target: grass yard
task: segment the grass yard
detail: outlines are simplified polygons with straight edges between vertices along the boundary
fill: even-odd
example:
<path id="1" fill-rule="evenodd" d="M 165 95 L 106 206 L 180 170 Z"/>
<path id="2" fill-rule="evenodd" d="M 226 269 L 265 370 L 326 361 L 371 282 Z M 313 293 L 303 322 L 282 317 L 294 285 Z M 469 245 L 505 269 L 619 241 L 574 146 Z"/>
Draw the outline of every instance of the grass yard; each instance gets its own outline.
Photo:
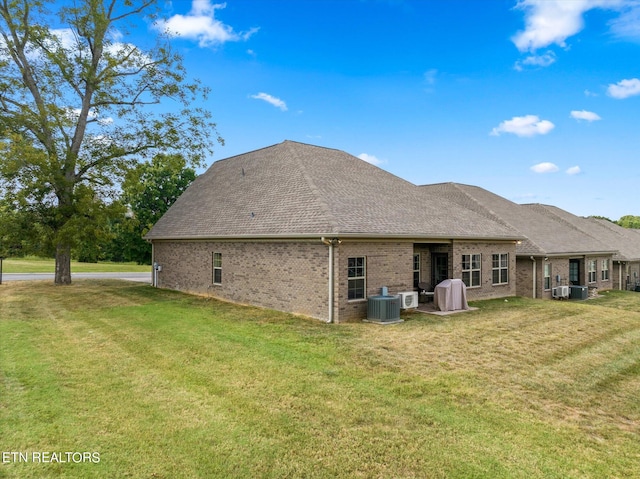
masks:
<path id="1" fill-rule="evenodd" d="M 0 453 L 0 478 L 210 478 L 214 477 L 279 478 L 640 478 L 640 293 L 612 292 L 599 299 L 579 303 L 515 299 L 474 303 L 480 310 L 442 318 L 410 313 L 404 323 L 386 327 L 366 323 L 330 325 L 284 313 L 238 306 L 125 281 L 76 281 L 66 288 L 47 283 L 13 282 L 0 286 Z M 51 454 L 34 462 L 33 453 L 89 453 L 86 460 L 51 461 Z M 24 453 L 25 461 L 6 452 Z"/>
<path id="2" fill-rule="evenodd" d="M 9 258 L 3 260 L 3 273 L 55 273 L 55 259 L 34 257 L 33 256 L 21 258 Z M 151 272 L 151 266 L 147 265 L 139 265 L 135 263 L 119 263 L 109 262 L 87 263 L 72 261 L 71 266 L 72 273 L 113 272 Z"/>

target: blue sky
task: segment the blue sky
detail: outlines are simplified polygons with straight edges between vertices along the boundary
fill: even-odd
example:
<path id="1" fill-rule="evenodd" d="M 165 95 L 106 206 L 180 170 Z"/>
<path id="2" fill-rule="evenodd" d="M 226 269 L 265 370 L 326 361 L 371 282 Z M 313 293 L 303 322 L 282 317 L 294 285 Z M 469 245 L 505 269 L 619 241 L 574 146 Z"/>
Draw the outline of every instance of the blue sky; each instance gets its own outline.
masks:
<path id="1" fill-rule="evenodd" d="M 480 186 L 519 203 L 543 203 L 555 205 L 579 215 L 603 215 L 615 220 L 626 214 L 640 215 L 640 153 L 640 0 L 229 0 L 225 2 L 176 0 L 165 5 L 163 26 L 174 32 L 173 47 L 183 55 L 188 72 L 212 89 L 206 106 L 212 111 L 226 145 L 218 147 L 212 161 L 275 144 L 287 139 L 340 149 L 371 162 L 417 185 L 451 181 Z"/>

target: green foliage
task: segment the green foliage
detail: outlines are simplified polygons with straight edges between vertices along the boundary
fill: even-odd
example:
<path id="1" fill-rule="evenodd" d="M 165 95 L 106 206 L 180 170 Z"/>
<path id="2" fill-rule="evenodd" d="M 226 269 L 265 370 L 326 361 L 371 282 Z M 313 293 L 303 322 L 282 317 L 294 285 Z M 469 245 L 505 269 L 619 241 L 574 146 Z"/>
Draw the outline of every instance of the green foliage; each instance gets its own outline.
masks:
<path id="1" fill-rule="evenodd" d="M 636 229 L 640 229 L 640 216 L 629 215 L 625 215 L 620 218 L 617 222 L 621 227 Z"/>
<path id="2" fill-rule="evenodd" d="M 186 161 L 182 155 L 169 155 L 159 154 L 150 161 L 138 164 L 128 172 L 122 186 L 123 190 L 122 201 L 130 206 L 130 212 L 112 224 L 114 237 L 108 249 L 108 259 L 115 261 L 134 261 L 140 264 L 151 264 L 151 246 L 143 237 L 176 200 L 195 178 L 196 174 L 194 169 L 187 167 Z"/>
<path id="3" fill-rule="evenodd" d="M 212 151 L 214 140 L 221 142 L 209 112 L 196 106 L 209 92 L 198 83 L 188 80 L 180 57 L 171 51 L 167 39 L 160 36 L 157 46 L 143 49 L 121 39 L 122 33 L 133 27 L 140 17 L 154 18 L 158 11 L 157 1 L 121 2 L 102 0 L 79 0 L 75 2 L 57 2 L 42 0 L 15 0 L 0 3 L 0 136 L 0 193 L 4 202 L 35 224 L 23 232 L 31 235 L 31 241 L 57 253 L 56 282 L 70 283 L 70 254 L 73 247 L 76 254 L 92 259 L 97 252 L 85 250 L 90 242 L 101 241 L 106 233 L 105 223 L 118 208 L 111 205 L 117 185 L 140 158 L 149 158 L 159 153 L 183 153 L 188 164 L 199 166 Z M 16 238 L 20 233 L 15 229 L 4 234 Z"/>

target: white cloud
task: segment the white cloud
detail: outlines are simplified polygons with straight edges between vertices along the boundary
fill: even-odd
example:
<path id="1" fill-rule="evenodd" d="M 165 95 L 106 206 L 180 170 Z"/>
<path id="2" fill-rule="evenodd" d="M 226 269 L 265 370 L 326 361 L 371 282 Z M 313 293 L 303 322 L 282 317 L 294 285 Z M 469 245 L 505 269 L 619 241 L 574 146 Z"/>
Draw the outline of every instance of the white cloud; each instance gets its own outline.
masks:
<path id="1" fill-rule="evenodd" d="M 543 67 L 548 67 L 556 61 L 556 57 L 555 53 L 551 51 L 547 51 L 544 55 L 531 55 L 520 61 L 517 61 L 514 68 L 518 71 L 522 71 L 524 66 Z"/>
<path id="2" fill-rule="evenodd" d="M 597 97 L 598 95 L 598 94 L 591 91 L 587 89 L 585 89 L 584 92 L 585 96 L 590 97 Z"/>
<path id="3" fill-rule="evenodd" d="M 634 40 L 640 39 L 640 2 L 636 1 L 629 1 L 624 4 L 625 8 L 619 17 L 612 20 L 609 23 L 612 33 L 619 38 L 626 38 Z"/>
<path id="4" fill-rule="evenodd" d="M 382 164 L 386 162 L 383 160 L 381 160 L 374 156 L 366 153 L 362 153 L 357 157 L 369 163 L 377 166 Z"/>
<path id="5" fill-rule="evenodd" d="M 624 99 L 631 96 L 640 95 L 640 79 L 636 78 L 631 79 L 626 79 L 622 80 L 616 84 L 609 84 L 607 91 L 608 95 L 614 98 L 619 99 Z"/>
<path id="6" fill-rule="evenodd" d="M 154 24 L 154 28 L 172 35 L 198 41 L 199 47 L 207 47 L 216 46 L 231 41 L 235 41 L 246 40 L 258 30 L 256 27 L 246 32 L 240 33 L 235 32 L 232 27 L 223 23 L 215 18 L 215 11 L 226 8 L 226 3 L 218 4 L 212 4 L 210 0 L 193 0 L 191 9 L 189 13 L 185 15 L 178 14 L 174 15 L 168 19 L 160 19 Z"/>
<path id="7" fill-rule="evenodd" d="M 535 50 L 546 47 L 552 44 L 556 44 L 562 47 L 566 47 L 566 39 L 580 32 L 584 27 L 583 13 L 596 8 L 609 9 L 614 9 L 624 6 L 624 0 L 520 0 L 516 7 L 525 11 L 525 30 L 517 33 L 512 39 L 517 48 L 522 52 Z"/>
<path id="8" fill-rule="evenodd" d="M 583 120 L 591 122 L 594 121 L 601 120 L 601 117 L 596 113 L 584 110 L 579 111 L 575 110 L 570 113 L 571 117 L 577 120 Z"/>
<path id="9" fill-rule="evenodd" d="M 435 84 L 438 71 L 437 69 L 430 69 L 424 73 L 424 80 L 426 84 L 431 86 Z"/>
<path id="10" fill-rule="evenodd" d="M 263 92 L 250 96 L 251 98 L 256 99 L 262 100 L 278 108 L 283 111 L 287 111 L 287 107 L 286 103 L 282 100 L 278 98 Z"/>
<path id="11" fill-rule="evenodd" d="M 566 174 L 571 175 L 576 175 L 582 172 L 580 167 L 576 165 L 576 166 L 571 167 L 566 170 Z"/>
<path id="12" fill-rule="evenodd" d="M 559 171 L 559 167 L 553 163 L 549 162 L 544 162 L 534 165 L 530 168 L 533 172 L 538 173 L 551 173 Z"/>
<path id="13" fill-rule="evenodd" d="M 543 135 L 549 133 L 555 126 L 553 123 L 547 120 L 541 120 L 537 115 L 528 115 L 520 117 L 513 117 L 512 119 L 501 122 L 499 126 L 494 128 L 489 134 L 493 136 L 498 136 L 502 133 L 509 133 L 514 134 L 520 137 L 530 137 L 536 135 Z"/>

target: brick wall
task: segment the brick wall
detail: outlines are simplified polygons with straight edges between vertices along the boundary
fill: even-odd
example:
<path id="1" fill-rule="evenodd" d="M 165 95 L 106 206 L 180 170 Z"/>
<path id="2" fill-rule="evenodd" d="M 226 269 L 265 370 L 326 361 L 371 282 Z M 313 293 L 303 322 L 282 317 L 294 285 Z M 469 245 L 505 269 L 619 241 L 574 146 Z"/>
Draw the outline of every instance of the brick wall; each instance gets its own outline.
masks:
<path id="1" fill-rule="evenodd" d="M 234 302 L 254 305 L 311 316 L 324 320 L 328 320 L 328 266 L 329 248 L 318 241 L 253 241 L 249 242 L 213 241 L 158 241 L 154 243 L 155 260 L 164 268 L 158 274 L 158 286 L 172 289 L 209 295 Z M 366 318 L 367 299 L 348 301 L 348 257 L 366 256 L 366 296 L 378 295 L 385 285 L 391 294 L 413 290 L 413 265 L 414 243 L 409 241 L 387 242 L 344 240 L 334 247 L 334 318 L 336 322 L 354 321 Z M 461 278 L 461 255 L 482 253 L 482 287 L 467 289 L 468 300 L 510 296 L 515 295 L 515 246 L 511 243 L 455 242 L 447 245 L 435 245 L 430 250 L 420 246 L 425 268 L 429 268 L 430 254 L 426 251 L 449 252 L 450 270 L 453 278 Z M 510 253 L 509 285 L 492 286 L 492 257 L 493 253 Z M 213 253 L 222 253 L 222 284 L 213 284 Z"/>
<path id="2" fill-rule="evenodd" d="M 533 268 L 531 259 L 527 257 L 517 257 L 516 262 L 516 295 L 523 297 L 533 297 Z"/>
<path id="3" fill-rule="evenodd" d="M 366 296 L 380 295 L 381 287 L 386 286 L 391 294 L 407 291 L 413 291 L 413 242 L 353 242 L 345 241 L 335 248 L 336 274 L 335 292 L 336 304 L 336 320 L 341 322 L 359 320 L 366 318 L 367 308 L 367 299 L 348 301 L 348 258 L 366 256 Z"/>
<path id="4" fill-rule="evenodd" d="M 154 242 L 155 260 L 164 268 L 158 275 L 159 287 L 204 294 L 235 302 L 254 305 L 311 316 L 324 320 L 328 319 L 328 247 L 318 241 L 312 242 Z M 213 284 L 212 271 L 212 252 L 222 253 L 222 284 Z"/>
<path id="5" fill-rule="evenodd" d="M 453 269 L 451 277 L 462 279 L 462 255 L 481 254 L 481 283 L 479 287 L 467 287 L 467 300 L 474 300 L 496 298 L 512 296 L 516 296 L 516 264 L 515 243 L 511 242 L 504 242 L 500 243 L 488 242 L 454 241 L 452 249 L 453 255 L 452 261 Z M 492 254 L 509 254 L 509 279 L 508 284 L 500 285 L 493 285 L 492 272 Z"/>
<path id="6" fill-rule="evenodd" d="M 636 281 L 640 281 L 640 262 L 624 262 L 620 265 L 616 261 L 614 270 L 616 275 L 613 277 L 614 285 L 615 289 L 626 289 L 628 281 L 634 286 Z M 622 270 L 621 287 L 620 285 L 620 267 Z"/>
<path id="7" fill-rule="evenodd" d="M 596 260 L 596 282 L 585 282 L 584 284 L 592 288 L 597 288 L 598 291 L 609 290 L 613 288 L 614 281 L 613 278 L 613 264 L 612 255 L 608 255 L 604 256 L 591 256 L 587 257 L 585 267 L 586 270 L 585 275 L 586 280 L 588 277 L 588 262 L 591 260 Z M 609 276 L 608 280 L 602 280 L 602 267 L 604 258 L 609 260 Z"/>
<path id="8" fill-rule="evenodd" d="M 604 290 L 612 289 L 614 285 L 614 266 L 611 256 L 588 256 L 585 261 L 585 256 L 575 257 L 552 257 L 545 260 L 541 257 L 536 257 L 536 298 L 547 299 L 552 299 L 552 288 L 562 285 L 569 285 L 569 263 L 571 259 L 580 261 L 580 283 L 589 287 Z M 530 257 L 518 257 L 516 262 L 517 276 L 517 296 L 533 298 L 533 263 Z M 588 261 L 596 259 L 596 282 L 588 282 Z M 551 282 L 549 290 L 544 288 L 544 264 L 551 264 Z M 609 259 L 609 280 L 602 280 L 602 265 L 604 259 Z M 619 271 L 615 268 L 615 274 Z M 559 275 L 560 281 L 556 281 Z"/>

